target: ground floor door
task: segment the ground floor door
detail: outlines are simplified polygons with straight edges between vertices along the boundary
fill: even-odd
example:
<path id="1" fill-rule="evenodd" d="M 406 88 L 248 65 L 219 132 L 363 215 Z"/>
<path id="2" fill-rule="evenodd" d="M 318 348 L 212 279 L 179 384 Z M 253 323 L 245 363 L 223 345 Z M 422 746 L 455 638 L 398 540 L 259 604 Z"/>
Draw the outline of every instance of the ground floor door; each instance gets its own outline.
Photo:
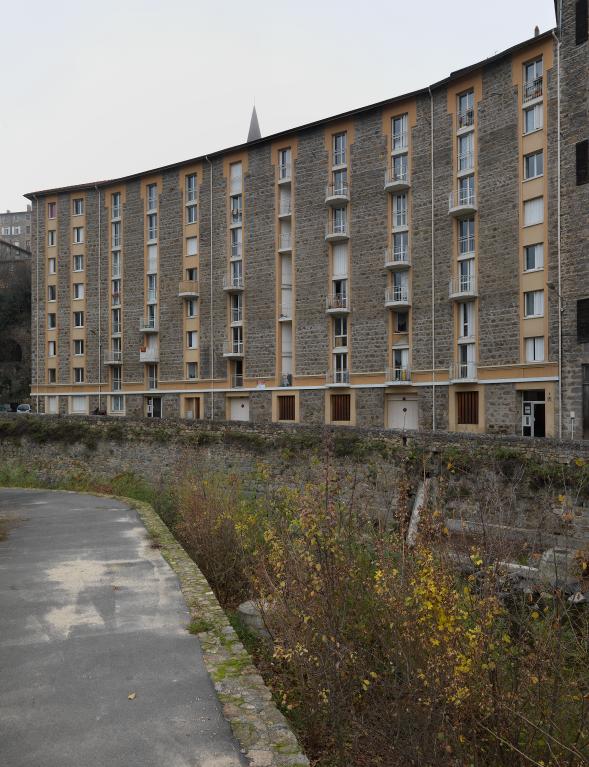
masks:
<path id="1" fill-rule="evenodd" d="M 546 433 L 545 412 L 545 394 L 544 390 L 523 391 L 522 436 L 537 437 L 545 437 Z"/>
<path id="2" fill-rule="evenodd" d="M 161 397 L 147 397 L 145 400 L 145 413 L 147 417 L 156 418 L 162 418 L 162 404 Z"/>
<path id="3" fill-rule="evenodd" d="M 387 428 L 405 430 L 418 430 L 418 404 L 417 400 L 389 398 L 387 404 L 386 422 Z"/>
<path id="4" fill-rule="evenodd" d="M 229 416 L 230 420 L 239 421 L 249 421 L 249 399 L 245 397 L 232 397 L 229 401 Z"/>

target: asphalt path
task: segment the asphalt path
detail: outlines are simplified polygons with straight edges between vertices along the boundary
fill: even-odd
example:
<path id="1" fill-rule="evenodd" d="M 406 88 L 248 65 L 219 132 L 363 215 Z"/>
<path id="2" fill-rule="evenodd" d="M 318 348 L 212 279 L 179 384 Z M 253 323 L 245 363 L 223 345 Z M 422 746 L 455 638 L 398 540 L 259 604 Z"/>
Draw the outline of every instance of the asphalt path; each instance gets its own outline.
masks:
<path id="1" fill-rule="evenodd" d="M 176 576 L 151 543 L 136 512 L 115 500 L 71 493 L 0 489 L 0 518 L 9 519 L 8 534 L 0 544 L 0 766 L 5 767 L 235 767 L 246 765 L 222 712 L 211 681 L 204 667 L 198 639 L 186 632 L 189 616 Z"/>

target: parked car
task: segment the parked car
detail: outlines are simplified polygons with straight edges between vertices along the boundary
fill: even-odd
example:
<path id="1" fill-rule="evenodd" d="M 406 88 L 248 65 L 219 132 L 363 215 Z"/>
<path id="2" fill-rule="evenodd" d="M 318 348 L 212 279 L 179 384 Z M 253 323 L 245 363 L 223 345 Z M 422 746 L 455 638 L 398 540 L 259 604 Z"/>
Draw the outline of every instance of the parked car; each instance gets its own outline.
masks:
<path id="1" fill-rule="evenodd" d="M 31 413 L 31 405 L 29 404 L 19 404 L 16 411 L 17 413 L 26 414 Z"/>
<path id="2" fill-rule="evenodd" d="M 8 404 L 1 404 L 0 402 L 0 412 L 11 412 L 11 406 Z"/>

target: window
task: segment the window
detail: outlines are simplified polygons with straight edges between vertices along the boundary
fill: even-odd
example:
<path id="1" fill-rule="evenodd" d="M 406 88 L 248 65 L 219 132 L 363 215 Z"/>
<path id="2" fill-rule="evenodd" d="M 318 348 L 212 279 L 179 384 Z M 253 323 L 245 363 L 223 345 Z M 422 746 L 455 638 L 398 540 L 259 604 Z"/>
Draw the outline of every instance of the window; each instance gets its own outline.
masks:
<path id="1" fill-rule="evenodd" d="M 157 272 L 158 252 L 157 245 L 148 245 L 147 260 L 147 273 L 153 273 Z"/>
<path id="2" fill-rule="evenodd" d="M 333 136 L 333 165 L 337 166 L 346 165 L 346 152 L 347 138 L 346 133 L 338 133 Z"/>
<path id="3" fill-rule="evenodd" d="M 150 304 L 157 302 L 157 274 L 147 274 L 147 291 L 146 302 Z"/>
<path id="4" fill-rule="evenodd" d="M 231 259 L 238 259 L 242 257 L 242 228 L 237 228 L 232 230 L 231 231 Z"/>
<path id="5" fill-rule="evenodd" d="M 3 226 L 1 230 L 1 234 L 4 236 L 10 236 L 10 232 L 11 230 L 9 226 Z"/>
<path id="6" fill-rule="evenodd" d="M 583 185 L 589 183 L 589 139 L 576 143 L 576 185 Z"/>
<path id="7" fill-rule="evenodd" d="M 527 180 L 538 177 L 543 175 L 543 152 L 541 149 L 540 151 L 524 156 L 524 180 Z"/>
<path id="8" fill-rule="evenodd" d="M 73 299 L 75 300 L 84 299 L 84 283 L 73 283 Z"/>
<path id="9" fill-rule="evenodd" d="M 88 397 L 84 396 L 72 396 L 70 399 L 70 412 L 76 414 L 86 414 L 88 411 Z"/>
<path id="10" fill-rule="evenodd" d="M 56 341 L 49 341 L 48 344 L 48 357 L 56 357 L 57 350 L 57 346 Z"/>
<path id="11" fill-rule="evenodd" d="M 396 312 L 395 317 L 395 325 L 394 325 L 396 333 L 407 333 L 409 326 L 409 317 L 408 312 Z"/>
<path id="12" fill-rule="evenodd" d="M 111 387 L 113 391 L 122 391 L 122 372 L 120 367 L 115 367 L 111 369 Z"/>
<path id="13" fill-rule="evenodd" d="M 79 383 L 84 383 L 84 368 L 82 367 L 75 367 L 73 368 L 74 376 L 74 383 L 80 384 Z"/>
<path id="14" fill-rule="evenodd" d="M 524 102 L 541 97 L 543 92 L 543 64 L 542 58 L 524 64 L 524 85 L 523 98 Z"/>
<path id="15" fill-rule="evenodd" d="M 77 198 L 73 200 L 73 215 L 76 216 L 83 215 L 84 209 L 84 202 L 83 198 Z"/>
<path id="16" fill-rule="evenodd" d="M 333 232 L 342 234 L 346 232 L 346 208 L 332 208 L 332 220 Z"/>
<path id="17" fill-rule="evenodd" d="M 111 214 L 113 219 L 120 218 L 121 214 L 121 196 L 119 192 L 111 194 Z"/>
<path id="18" fill-rule="evenodd" d="M 544 361 L 544 337 L 531 337 L 525 339 L 525 356 L 526 362 L 540 362 Z"/>
<path id="19" fill-rule="evenodd" d="M 121 221 L 116 221 L 111 224 L 112 242 L 112 248 L 120 248 L 121 244 Z"/>
<path id="20" fill-rule="evenodd" d="M 121 309 L 112 309 L 111 322 L 112 320 L 112 328 L 111 332 L 114 334 L 121 334 Z"/>
<path id="21" fill-rule="evenodd" d="M 577 343 L 589 343 L 589 298 L 577 300 Z"/>
<path id="22" fill-rule="evenodd" d="M 186 314 L 187 318 L 195 318 L 198 314 L 198 303 L 196 299 L 190 299 L 186 301 Z"/>
<path id="23" fill-rule="evenodd" d="M 290 148 L 286 148 L 279 151 L 279 179 L 282 180 L 290 179 L 291 175 L 291 152 Z"/>
<path id="24" fill-rule="evenodd" d="M 347 169 L 342 169 L 333 172 L 332 181 L 333 179 L 333 193 L 337 195 L 342 195 L 347 193 Z"/>
<path id="25" fill-rule="evenodd" d="M 198 269 L 194 267 L 190 267 L 185 270 L 186 278 L 187 281 L 196 282 L 198 281 Z"/>
<path id="26" fill-rule="evenodd" d="M 399 261 L 408 262 L 408 231 L 403 232 L 395 232 L 393 235 L 393 251 L 394 261 Z"/>
<path id="27" fill-rule="evenodd" d="M 124 396 L 120 395 L 111 395 L 110 400 L 110 409 L 112 413 L 119 413 L 124 412 L 125 408 L 124 403 Z"/>
<path id="28" fill-rule="evenodd" d="M 198 253 L 198 244 L 197 237 L 189 237 L 186 241 L 187 251 L 186 249 L 187 256 L 196 256 Z M 237 231 L 236 229 L 232 231 Z"/>
<path id="29" fill-rule="evenodd" d="M 243 322 L 243 306 L 242 297 L 240 294 L 236 294 L 231 297 L 231 302 L 230 306 L 231 312 L 231 324 Z"/>
<path id="30" fill-rule="evenodd" d="M 347 347 L 348 343 L 348 323 L 346 317 L 334 317 L 334 339 L 333 343 L 335 348 Z"/>
<path id="31" fill-rule="evenodd" d="M 472 338 L 474 335 L 474 304 L 470 302 L 459 303 L 459 338 Z"/>
<path id="32" fill-rule="evenodd" d="M 459 179 L 458 186 L 458 205 L 470 205 L 474 204 L 475 198 L 475 190 L 474 192 L 475 184 L 474 175 L 468 175 Z"/>
<path id="33" fill-rule="evenodd" d="M 186 332 L 187 344 L 187 349 L 198 349 L 198 331 L 191 330 Z"/>
<path id="34" fill-rule="evenodd" d="M 84 312 L 82 311 L 77 311 L 73 313 L 74 325 L 74 327 L 80 328 L 84 326 Z"/>
<path id="35" fill-rule="evenodd" d="M 474 218 L 467 218 L 459 220 L 459 256 L 472 255 L 475 251 L 475 225 Z"/>
<path id="36" fill-rule="evenodd" d="M 474 91 L 471 90 L 458 96 L 458 129 L 460 129 L 474 125 Z"/>
<path id="37" fill-rule="evenodd" d="M 392 162 L 393 180 L 398 181 L 406 181 L 408 177 L 408 159 L 407 154 L 394 155 Z"/>
<path id="38" fill-rule="evenodd" d="M 157 209 L 157 184 L 149 184 L 147 187 L 147 210 L 152 211 Z"/>
<path id="39" fill-rule="evenodd" d="M 470 170 L 474 168 L 474 132 L 470 132 L 458 137 L 458 170 L 461 171 Z"/>
<path id="40" fill-rule="evenodd" d="M 393 228 L 407 227 L 407 194 L 393 195 Z"/>
<path id="41" fill-rule="evenodd" d="M 150 242 L 157 239 L 157 213 L 152 213 L 147 215 L 147 230 L 148 228 L 147 238 Z"/>
<path id="42" fill-rule="evenodd" d="M 120 279 L 113 279 L 111 282 L 111 300 L 113 306 L 119 306 L 121 302 L 121 283 Z"/>
<path id="43" fill-rule="evenodd" d="M 533 317 L 542 317 L 544 314 L 544 293 L 541 289 L 540 291 L 532 291 L 524 293 L 524 315 L 526 318 Z"/>
<path id="44" fill-rule="evenodd" d="M 575 40 L 577 46 L 587 41 L 589 36 L 589 19 L 588 0 L 576 0 L 575 11 Z"/>
<path id="45" fill-rule="evenodd" d="M 524 133 L 527 134 L 540 129 L 543 127 L 543 111 L 542 104 L 537 104 L 524 110 Z"/>
<path id="46" fill-rule="evenodd" d="M 75 339 L 73 343 L 74 343 L 74 355 L 77 356 L 82 356 L 84 353 L 84 340 L 82 339 Z"/>
<path id="47" fill-rule="evenodd" d="M 119 278 L 121 274 L 121 257 L 120 252 L 113 252 L 111 262 L 111 270 L 113 278 Z"/>
<path id="48" fill-rule="evenodd" d="M 156 389 L 158 384 L 158 370 L 157 365 L 153 364 L 149 364 L 147 367 L 147 385 L 149 389 Z"/>
<path id="49" fill-rule="evenodd" d="M 351 413 L 351 396 L 348 394 L 331 394 L 331 421 L 337 422 L 338 421 L 350 421 Z"/>
<path id="50" fill-rule="evenodd" d="M 479 423 L 478 411 L 479 409 L 479 399 L 477 390 L 472 392 L 460 392 L 456 393 L 457 421 L 458 424 L 465 424 L 474 425 Z"/>
<path id="51" fill-rule="evenodd" d="M 45 410 L 47 414 L 58 414 L 59 410 L 58 401 L 58 397 L 54 396 L 46 397 L 46 405 Z"/>
<path id="52" fill-rule="evenodd" d="M 49 285 L 48 288 L 48 301 L 49 301 L 53 302 L 57 300 L 57 287 L 54 285 Z"/>
<path id="53" fill-rule="evenodd" d="M 54 368 L 48 368 L 47 373 L 47 379 L 49 384 L 55 384 L 56 382 L 56 369 Z"/>
<path id="54" fill-rule="evenodd" d="M 80 272 L 84 270 L 84 255 L 75 255 L 73 258 L 73 272 Z"/>
<path id="55" fill-rule="evenodd" d="M 52 257 L 48 259 L 48 274 L 56 274 L 56 258 Z"/>
<path id="56" fill-rule="evenodd" d="M 55 219 L 56 217 L 56 202 L 49 202 L 47 205 L 47 217 L 50 219 Z"/>
<path id="57" fill-rule="evenodd" d="M 196 201 L 197 197 L 197 178 L 196 174 L 191 174 L 186 176 L 186 182 L 185 180 L 186 190 L 186 202 L 188 203 Z"/>
<path id="58" fill-rule="evenodd" d="M 186 224 L 193 224 L 197 223 L 197 205 L 196 204 L 192 205 L 188 205 L 186 208 Z"/>
<path id="59" fill-rule="evenodd" d="M 540 243 L 524 247 L 524 270 L 527 271 L 542 269 L 544 264 L 543 255 L 543 244 Z"/>
<path id="60" fill-rule="evenodd" d="M 399 151 L 407 149 L 408 145 L 408 133 L 407 129 L 408 125 L 408 117 L 407 113 L 392 119 L 392 151 Z"/>
<path id="61" fill-rule="evenodd" d="M 73 227 L 73 242 L 76 244 L 82 244 L 84 241 L 84 227 Z"/>
<path id="62" fill-rule="evenodd" d="M 56 318 L 57 317 L 56 313 L 48 313 L 47 316 L 47 325 L 49 329 L 55 329 L 57 325 Z"/>
<path id="63" fill-rule="evenodd" d="M 188 362 L 186 366 L 186 376 L 188 380 L 198 380 L 198 363 L 194 362 Z"/>
<path id="64" fill-rule="evenodd" d="M 12 234 L 13 236 L 17 236 L 21 234 L 21 227 L 19 226 L 13 226 L 12 229 Z"/>
<path id="65" fill-rule="evenodd" d="M 56 244 L 56 230 L 48 230 L 48 246 L 55 246 Z"/>
<path id="66" fill-rule="evenodd" d="M 277 397 L 278 407 L 278 421 L 295 421 L 295 409 L 296 399 L 295 395 L 280 395 Z"/>
<path id="67" fill-rule="evenodd" d="M 237 195 L 241 194 L 242 190 L 242 185 L 243 181 L 242 176 L 242 167 L 241 163 L 233 163 L 230 167 L 230 195 Z"/>
<path id="68" fill-rule="evenodd" d="M 238 225 L 242 223 L 242 197 L 240 193 L 239 195 L 235 195 L 230 197 L 231 221 L 231 225 Z"/>
<path id="69" fill-rule="evenodd" d="M 524 202 L 524 227 L 531 226 L 543 223 L 544 219 L 544 202 L 543 197 L 538 197 Z"/>

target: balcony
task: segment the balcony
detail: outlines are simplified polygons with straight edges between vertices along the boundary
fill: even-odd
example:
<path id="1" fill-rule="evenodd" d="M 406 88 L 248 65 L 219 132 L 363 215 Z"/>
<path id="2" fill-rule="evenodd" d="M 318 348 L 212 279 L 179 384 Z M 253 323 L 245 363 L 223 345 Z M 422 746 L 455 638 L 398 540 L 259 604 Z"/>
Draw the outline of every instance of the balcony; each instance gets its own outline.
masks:
<path id="1" fill-rule="evenodd" d="M 451 278 L 449 282 L 449 299 L 459 301 L 465 299 L 472 298 L 477 296 L 477 283 L 475 275 L 458 275 L 458 276 Z"/>
<path id="2" fill-rule="evenodd" d="M 541 76 L 533 80 L 524 83 L 523 88 L 523 102 L 524 104 L 535 99 L 541 98 L 543 94 L 543 77 Z"/>
<path id="3" fill-rule="evenodd" d="M 223 348 L 223 356 L 226 358 L 239 358 L 243 357 L 244 353 L 244 342 L 236 340 L 232 340 L 228 341 L 224 341 Z"/>
<path id="4" fill-rule="evenodd" d="M 330 217 L 327 224 L 325 238 L 326 241 L 344 241 L 349 239 L 349 235 L 348 226 L 346 221 L 335 221 Z"/>
<path id="5" fill-rule="evenodd" d="M 395 193 L 405 191 L 409 189 L 411 185 L 407 171 L 396 172 L 392 169 L 385 171 L 384 190 L 388 192 Z"/>
<path id="6" fill-rule="evenodd" d="M 224 275 L 223 280 L 223 290 L 230 292 L 240 292 L 244 290 L 244 280 L 242 275 Z"/>
<path id="7" fill-rule="evenodd" d="M 473 382 L 477 380 L 477 367 L 475 362 L 455 362 L 450 365 L 449 372 L 449 378 L 451 383 L 462 382 Z"/>
<path id="8" fill-rule="evenodd" d="M 192 280 L 182 280 L 179 282 L 178 295 L 180 297 L 195 298 L 199 296 L 199 282 Z"/>
<path id="9" fill-rule="evenodd" d="M 157 320 L 154 318 L 144 318 L 140 320 L 139 327 L 139 331 L 145 333 L 158 333 L 159 327 Z"/>
<path id="10" fill-rule="evenodd" d="M 456 192 L 452 192 L 449 197 L 449 215 L 459 217 L 474 214 L 477 210 L 476 196 L 474 191 L 466 190 L 457 190 Z"/>
<path id="11" fill-rule="evenodd" d="M 411 380 L 411 371 L 409 367 L 405 366 L 406 367 L 399 367 L 387 368 L 385 375 L 385 382 L 392 385 L 409 383 Z"/>
<path id="12" fill-rule="evenodd" d="M 140 350 L 140 357 L 139 355 L 140 362 L 150 363 L 154 363 L 159 362 L 159 349 L 153 348 L 141 347 Z"/>
<path id="13" fill-rule="evenodd" d="M 469 108 L 457 113 L 457 126 L 459 131 L 463 129 L 470 128 L 474 126 L 474 108 Z"/>
<path id="14" fill-rule="evenodd" d="M 326 186 L 326 193 L 325 202 L 327 205 L 340 206 L 347 204 L 350 199 L 350 194 L 349 185 L 346 183 L 342 183 L 338 184 L 331 184 Z"/>
<path id="15" fill-rule="evenodd" d="M 326 312 L 329 314 L 348 314 L 350 311 L 350 302 L 349 295 L 338 293 L 326 297 Z"/>
<path id="16" fill-rule="evenodd" d="M 396 248 L 393 247 L 385 249 L 385 255 L 384 264 L 385 268 L 393 270 L 398 269 L 406 269 L 411 266 L 408 248 Z"/>
<path id="17" fill-rule="evenodd" d="M 104 365 L 122 365 L 122 350 L 115 350 L 113 351 L 106 351 L 104 355 Z"/>
<path id="18" fill-rule="evenodd" d="M 348 369 L 343 370 L 329 371 L 326 375 L 326 384 L 329 386 L 349 386 L 350 376 Z"/>
<path id="19" fill-rule="evenodd" d="M 409 291 L 408 286 L 393 286 L 386 289 L 385 294 L 385 308 L 407 307 L 410 306 Z"/>
<path id="20" fill-rule="evenodd" d="M 283 233 L 279 235 L 279 245 L 278 249 L 280 253 L 287 253 L 291 252 L 292 248 L 292 238 L 290 233 L 287 234 Z"/>
<path id="21" fill-rule="evenodd" d="M 244 378 L 243 374 L 232 374 L 231 379 L 231 384 L 232 388 L 240 388 L 244 386 Z"/>

